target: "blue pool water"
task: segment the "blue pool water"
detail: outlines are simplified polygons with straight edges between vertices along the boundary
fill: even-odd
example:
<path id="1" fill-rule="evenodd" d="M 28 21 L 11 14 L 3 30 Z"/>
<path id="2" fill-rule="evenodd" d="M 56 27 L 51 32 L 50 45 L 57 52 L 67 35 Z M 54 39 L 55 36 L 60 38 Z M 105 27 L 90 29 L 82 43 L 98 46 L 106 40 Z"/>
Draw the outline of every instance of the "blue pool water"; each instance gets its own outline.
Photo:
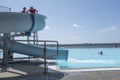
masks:
<path id="1" fill-rule="evenodd" d="M 58 63 L 60 68 L 62 69 L 75 68 L 95 68 L 110 67 L 120 67 L 120 48 L 80 48 L 82 49 L 78 48 L 72 48 L 74 49 L 69 49 L 69 55 L 68 60 L 67 62 L 63 60 L 57 60 Z M 100 54 L 101 50 L 103 53 L 103 55 Z"/>

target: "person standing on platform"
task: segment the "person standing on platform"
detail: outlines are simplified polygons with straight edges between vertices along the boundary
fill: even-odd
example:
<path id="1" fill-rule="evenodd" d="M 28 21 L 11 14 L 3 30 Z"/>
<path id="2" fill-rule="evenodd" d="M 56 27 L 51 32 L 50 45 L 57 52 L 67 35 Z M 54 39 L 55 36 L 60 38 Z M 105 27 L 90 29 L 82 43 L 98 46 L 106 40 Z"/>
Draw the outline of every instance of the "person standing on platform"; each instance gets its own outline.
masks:
<path id="1" fill-rule="evenodd" d="M 23 7 L 22 13 L 27 12 L 26 9 L 26 7 Z"/>
<path id="2" fill-rule="evenodd" d="M 29 7 L 31 8 L 26 12 L 29 12 L 33 14 L 38 13 L 38 10 L 34 9 L 33 7 Z"/>
<path id="3" fill-rule="evenodd" d="M 27 31 L 24 33 L 28 36 L 30 36 L 35 24 L 35 13 L 38 13 L 38 11 L 32 7 L 30 7 L 30 9 L 26 12 L 30 12 L 31 14 L 32 25 L 30 29 L 28 30 L 30 31 Z"/>

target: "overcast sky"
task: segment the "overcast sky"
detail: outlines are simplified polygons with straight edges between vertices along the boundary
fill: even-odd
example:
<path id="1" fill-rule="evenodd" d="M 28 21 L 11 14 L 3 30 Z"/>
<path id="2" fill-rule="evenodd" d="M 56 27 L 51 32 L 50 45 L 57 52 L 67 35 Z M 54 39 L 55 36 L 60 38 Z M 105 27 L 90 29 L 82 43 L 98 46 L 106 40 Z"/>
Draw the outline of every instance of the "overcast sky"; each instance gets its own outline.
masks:
<path id="1" fill-rule="evenodd" d="M 61 43 L 107 43 L 120 42 L 120 0 L 0 0 L 0 6 L 4 6 L 9 7 L 12 9 L 12 12 L 21 12 L 21 11 L 23 7 L 27 7 L 27 9 L 32 6 L 38 10 L 40 15 L 41 14 L 47 16 L 46 22 L 46 26 L 44 30 L 40 31 L 39 32 L 39 39 L 44 40 L 56 40 L 60 42 Z"/>

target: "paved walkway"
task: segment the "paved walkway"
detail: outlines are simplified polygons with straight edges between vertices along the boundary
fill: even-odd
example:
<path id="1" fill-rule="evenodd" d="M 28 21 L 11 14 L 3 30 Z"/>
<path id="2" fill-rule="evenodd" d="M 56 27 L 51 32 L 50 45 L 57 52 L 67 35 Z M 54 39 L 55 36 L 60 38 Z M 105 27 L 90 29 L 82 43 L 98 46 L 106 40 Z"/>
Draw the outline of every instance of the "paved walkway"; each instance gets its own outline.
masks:
<path id="1" fill-rule="evenodd" d="M 50 67 L 49 68 L 49 72 L 46 74 L 42 73 L 44 72 L 43 66 L 44 65 L 39 62 L 32 61 L 34 62 L 26 62 L 22 63 L 12 64 L 9 65 L 9 69 L 6 71 L 7 70 L 2 70 L 0 73 L 0 80 L 120 80 L 120 72 L 119 70 L 109 71 L 111 70 L 107 71 L 90 71 L 84 72 L 85 71 L 80 72 L 82 71 L 72 72 L 61 72 L 56 70 L 56 69 L 52 69 L 53 67 Z M 54 67 L 54 68 L 56 67 L 54 65 Z"/>

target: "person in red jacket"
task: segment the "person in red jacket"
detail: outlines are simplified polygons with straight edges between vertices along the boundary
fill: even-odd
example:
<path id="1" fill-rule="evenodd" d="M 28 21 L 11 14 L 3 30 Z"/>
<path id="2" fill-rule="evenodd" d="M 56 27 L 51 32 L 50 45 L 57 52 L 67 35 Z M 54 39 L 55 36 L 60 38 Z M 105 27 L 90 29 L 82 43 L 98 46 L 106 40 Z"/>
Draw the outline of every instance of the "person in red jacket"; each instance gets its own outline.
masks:
<path id="1" fill-rule="evenodd" d="M 33 14 L 38 13 L 38 11 L 32 7 L 29 7 L 31 8 L 27 11 Z"/>
<path id="2" fill-rule="evenodd" d="M 28 36 L 30 36 L 35 24 L 35 13 L 38 13 L 38 11 L 32 7 L 30 7 L 30 9 L 26 12 L 30 12 L 31 13 L 31 17 L 32 23 L 31 28 L 27 31 L 24 33 Z"/>

